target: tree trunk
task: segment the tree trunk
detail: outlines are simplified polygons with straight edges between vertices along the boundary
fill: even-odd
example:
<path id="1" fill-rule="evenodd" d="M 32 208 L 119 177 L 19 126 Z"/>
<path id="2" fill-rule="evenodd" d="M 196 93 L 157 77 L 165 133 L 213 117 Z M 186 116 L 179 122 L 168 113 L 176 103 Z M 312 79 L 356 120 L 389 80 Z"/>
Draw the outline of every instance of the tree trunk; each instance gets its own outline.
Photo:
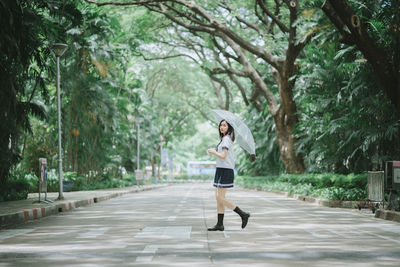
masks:
<path id="1" fill-rule="evenodd" d="M 161 178 L 161 162 L 159 161 L 157 165 L 158 169 L 158 173 L 157 178 L 159 181 Z"/>
<path id="2" fill-rule="evenodd" d="M 281 158 L 287 172 L 290 173 L 304 173 L 305 167 L 303 158 L 301 154 L 296 154 L 295 144 L 297 140 L 294 136 L 293 132 L 298 122 L 298 117 L 296 113 L 297 109 L 296 103 L 293 99 L 293 92 L 292 90 L 295 84 L 295 79 L 288 81 L 296 73 L 294 60 L 286 60 L 284 63 L 280 72 L 275 72 L 274 78 L 275 78 L 278 85 L 281 105 L 277 114 L 273 116 L 276 127 L 275 128 L 277 135 Z"/>
<path id="3" fill-rule="evenodd" d="M 72 146 L 73 142 L 72 125 L 73 125 L 72 120 L 72 105 L 70 104 L 69 108 L 69 112 L 68 116 L 69 120 L 68 139 L 68 145 L 67 149 L 68 153 L 68 157 L 66 158 L 67 168 L 69 171 L 73 171 L 72 163 L 73 161 L 73 153 Z"/>
<path id="4" fill-rule="evenodd" d="M 155 157 L 153 153 L 153 156 L 151 158 L 152 174 L 152 178 L 155 178 Z"/>
<path id="5" fill-rule="evenodd" d="M 239 59 L 244 68 L 244 70 L 248 75 L 256 89 L 262 93 L 267 101 L 269 111 L 272 115 L 276 126 L 275 128 L 280 149 L 281 158 L 287 172 L 290 173 L 303 173 L 305 169 L 304 161 L 302 155 L 296 155 L 295 146 L 296 140 L 293 135 L 293 131 L 298 120 L 296 113 L 296 104 L 293 99 L 293 95 L 292 90 L 295 83 L 295 79 L 289 81 L 290 77 L 294 76 L 296 71 L 294 61 L 296 57 L 292 53 L 288 53 L 286 60 L 281 62 L 280 71 L 275 71 L 274 76 L 275 80 L 278 85 L 280 101 L 280 107 L 277 103 L 275 97 L 264 81 L 262 79 L 255 68 L 250 63 L 240 48 L 228 38 L 226 39 L 235 52 L 239 55 Z"/>
<path id="6" fill-rule="evenodd" d="M 152 175 L 154 179 L 156 177 L 155 172 L 157 155 L 161 148 L 161 147 L 158 143 L 154 149 L 152 158 L 151 162 L 152 166 Z M 159 177 L 159 174 L 158 175 Z"/>
<path id="7" fill-rule="evenodd" d="M 303 158 L 302 156 L 298 154 L 296 156 L 295 144 L 297 140 L 293 137 L 293 130 L 295 126 L 295 123 L 290 123 L 287 118 L 290 117 L 284 112 L 282 108 L 275 117 L 274 115 L 274 121 L 276 126 L 275 129 L 280 150 L 281 159 L 288 173 L 294 173 L 298 174 L 300 173 L 304 173 L 305 169 Z"/>
<path id="8" fill-rule="evenodd" d="M 78 137 L 77 135 L 75 138 L 74 150 L 73 165 L 73 170 L 74 172 L 78 172 L 79 168 L 78 161 L 78 150 L 79 146 Z"/>

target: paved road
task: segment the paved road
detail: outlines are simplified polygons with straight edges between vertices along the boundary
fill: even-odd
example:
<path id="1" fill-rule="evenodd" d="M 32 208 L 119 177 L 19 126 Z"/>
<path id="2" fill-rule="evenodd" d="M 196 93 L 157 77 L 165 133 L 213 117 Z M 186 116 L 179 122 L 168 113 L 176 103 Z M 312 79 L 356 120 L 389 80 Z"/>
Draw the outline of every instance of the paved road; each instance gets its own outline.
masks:
<path id="1" fill-rule="evenodd" d="M 205 227 L 214 225 L 216 221 L 216 207 L 213 188 L 206 184 L 187 184 L 170 186 L 150 191 L 126 195 L 121 197 L 27 223 L 11 229 L 0 231 L 0 266 L 64 266 L 76 264 L 82 266 L 280 266 L 400 266 L 400 224 L 375 218 L 369 214 L 351 210 L 326 208 L 312 205 L 274 194 L 235 188 L 229 191 L 227 196 L 242 208 L 252 213 L 247 229 L 240 229 L 240 219 L 234 212 L 226 211 L 224 232 L 207 232 Z"/>

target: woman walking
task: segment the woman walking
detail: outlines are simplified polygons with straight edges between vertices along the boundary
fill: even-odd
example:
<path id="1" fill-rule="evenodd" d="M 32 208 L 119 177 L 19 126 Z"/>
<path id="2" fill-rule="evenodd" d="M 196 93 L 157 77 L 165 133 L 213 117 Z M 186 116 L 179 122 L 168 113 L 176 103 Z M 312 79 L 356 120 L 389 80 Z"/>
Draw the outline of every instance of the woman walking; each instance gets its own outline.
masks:
<path id="1" fill-rule="evenodd" d="M 241 217 L 242 223 L 242 229 L 246 227 L 250 214 L 241 210 L 239 207 L 225 198 L 227 188 L 232 188 L 234 184 L 234 160 L 233 143 L 235 139 L 235 135 L 233 127 L 225 120 L 219 122 L 219 133 L 221 140 L 215 149 L 211 148 L 207 150 L 207 152 L 217 157 L 216 162 L 216 172 L 213 186 L 216 187 L 216 193 L 217 207 L 218 219 L 217 224 L 213 227 L 207 229 L 210 231 L 224 231 L 223 221 L 224 217 L 225 206 L 234 211 Z"/>

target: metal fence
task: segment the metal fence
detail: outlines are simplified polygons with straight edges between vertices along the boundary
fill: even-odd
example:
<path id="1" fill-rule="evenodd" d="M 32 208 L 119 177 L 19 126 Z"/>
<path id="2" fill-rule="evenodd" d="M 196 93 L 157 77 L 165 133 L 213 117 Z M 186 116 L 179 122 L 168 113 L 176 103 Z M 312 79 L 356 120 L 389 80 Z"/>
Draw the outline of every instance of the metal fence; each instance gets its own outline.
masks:
<path id="1" fill-rule="evenodd" d="M 368 201 L 373 202 L 378 202 L 384 205 L 384 172 L 382 171 L 369 171 L 367 176 L 368 184 Z"/>

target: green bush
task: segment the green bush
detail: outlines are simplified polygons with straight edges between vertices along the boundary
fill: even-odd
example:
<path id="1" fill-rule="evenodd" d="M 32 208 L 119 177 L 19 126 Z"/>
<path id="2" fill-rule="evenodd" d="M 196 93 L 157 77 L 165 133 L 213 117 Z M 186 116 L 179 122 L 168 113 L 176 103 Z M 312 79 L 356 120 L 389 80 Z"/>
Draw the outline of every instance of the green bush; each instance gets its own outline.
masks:
<path id="1" fill-rule="evenodd" d="M 86 177 L 80 176 L 75 172 L 65 172 L 63 179 L 66 181 L 70 181 L 75 182 L 73 186 L 72 191 L 79 191 L 92 190 L 101 189 L 116 188 L 132 186 L 135 182 L 135 178 L 134 175 L 126 175 L 122 178 L 114 178 L 109 175 L 109 173 L 105 173 L 101 176 L 97 178 L 91 179 Z"/>
<path id="2" fill-rule="evenodd" d="M 0 189 L 0 201 L 10 201 L 17 200 L 26 199 L 28 194 L 30 190 L 30 184 L 24 178 L 24 177 L 26 173 L 22 172 L 18 172 L 14 170 L 12 170 L 9 176 L 8 181 L 5 187 Z"/>
<path id="3" fill-rule="evenodd" d="M 205 180 L 209 180 L 214 178 L 214 175 L 204 175 L 206 174 L 194 175 L 182 174 L 174 177 L 175 180 L 200 180 L 204 181 Z"/>
<path id="4" fill-rule="evenodd" d="M 96 179 L 89 179 L 86 177 L 78 176 L 77 172 L 63 172 L 63 181 L 73 181 L 74 183 L 72 191 L 77 191 L 103 189 L 126 187 L 131 186 L 136 184 L 135 177 L 133 174 L 127 174 L 121 179 L 113 178 L 108 175 L 103 175 Z M 26 199 L 29 192 L 30 193 L 34 193 L 38 192 L 38 178 L 35 173 L 19 172 L 13 170 L 10 174 L 9 179 L 5 188 L 0 188 L 0 201 L 8 201 Z M 59 188 L 59 178 L 55 170 L 50 170 L 47 174 L 47 192 L 58 192 Z"/>
<path id="5" fill-rule="evenodd" d="M 47 173 L 47 191 L 50 192 L 56 192 L 58 191 L 59 181 L 58 175 L 53 171 L 51 171 Z M 34 192 L 38 192 L 38 177 L 33 173 L 26 173 L 23 177 L 23 178 L 29 185 L 29 191 L 30 193 Z"/>
<path id="6" fill-rule="evenodd" d="M 237 185 L 243 186 L 243 187 L 269 191 L 283 191 L 292 194 L 308 195 L 310 196 L 319 197 L 331 200 L 362 200 L 366 199 L 367 191 L 366 193 L 367 179 L 366 174 L 361 174 L 357 175 L 351 174 L 347 175 L 333 174 L 328 173 L 326 174 L 302 174 L 298 175 L 294 174 L 287 174 L 255 177 L 247 176 L 238 176 L 235 181 Z"/>
<path id="7" fill-rule="evenodd" d="M 123 179 L 112 178 L 107 175 L 103 175 L 97 179 L 91 180 L 86 177 L 80 176 L 75 172 L 63 172 L 63 181 L 70 181 L 74 182 L 72 190 L 73 191 L 93 190 L 98 189 L 117 188 L 131 186 L 135 183 L 135 179 L 134 175 L 128 175 L 122 178 Z M 59 179 L 58 174 L 54 171 L 49 171 L 47 177 L 47 188 L 48 192 L 58 192 L 59 188 Z M 30 173 L 25 175 L 25 180 L 29 185 L 29 192 L 38 192 L 38 179 L 35 174 Z"/>

